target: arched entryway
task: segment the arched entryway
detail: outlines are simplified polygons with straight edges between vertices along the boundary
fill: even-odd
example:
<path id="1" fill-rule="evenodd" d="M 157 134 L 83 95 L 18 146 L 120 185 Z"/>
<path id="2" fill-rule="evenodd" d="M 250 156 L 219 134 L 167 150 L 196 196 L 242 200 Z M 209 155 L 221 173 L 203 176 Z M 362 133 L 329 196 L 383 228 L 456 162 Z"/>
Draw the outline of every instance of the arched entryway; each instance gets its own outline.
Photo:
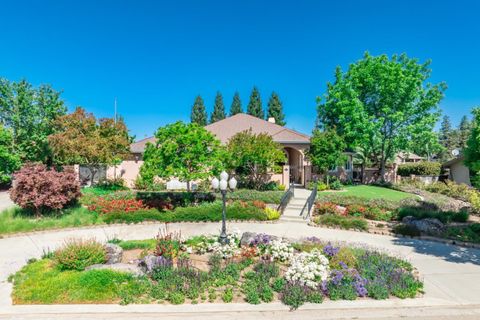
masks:
<path id="1" fill-rule="evenodd" d="M 293 182 L 297 184 L 304 184 L 304 156 L 302 152 L 294 148 L 290 147 L 285 147 L 284 149 L 287 156 L 287 163 L 290 168 L 290 182 Z"/>

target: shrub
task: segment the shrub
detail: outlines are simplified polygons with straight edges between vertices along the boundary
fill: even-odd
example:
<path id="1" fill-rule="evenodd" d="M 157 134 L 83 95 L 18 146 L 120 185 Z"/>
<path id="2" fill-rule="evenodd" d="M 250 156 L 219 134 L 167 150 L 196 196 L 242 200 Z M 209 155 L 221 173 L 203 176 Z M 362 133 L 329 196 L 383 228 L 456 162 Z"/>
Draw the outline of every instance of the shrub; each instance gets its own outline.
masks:
<path id="1" fill-rule="evenodd" d="M 336 204 L 331 202 L 318 202 L 317 204 L 316 202 L 314 209 L 314 213 L 315 215 L 334 214 L 339 214 L 341 213 Z"/>
<path id="2" fill-rule="evenodd" d="M 88 206 L 89 210 L 101 214 L 120 213 L 125 212 L 123 213 L 133 212 L 141 210 L 148 209 L 141 200 L 129 199 L 108 199 L 100 197 L 94 200 L 92 204 Z"/>
<path id="3" fill-rule="evenodd" d="M 445 237 L 453 239 L 467 242 L 480 243 L 480 223 L 476 223 L 463 227 L 448 227 L 446 231 L 445 232 Z"/>
<path id="4" fill-rule="evenodd" d="M 141 175 L 138 175 L 134 182 L 134 188 L 138 190 L 153 191 L 161 191 L 166 189 L 165 183 L 161 183 L 156 181 L 150 181 L 143 179 Z"/>
<path id="5" fill-rule="evenodd" d="M 333 181 L 329 184 L 329 188 L 332 190 L 341 190 L 343 188 L 343 184 L 339 181 L 341 180 L 335 180 Z"/>
<path id="6" fill-rule="evenodd" d="M 468 211 L 461 211 L 457 212 L 451 211 L 435 211 L 427 208 L 419 207 L 403 207 L 398 210 L 397 216 L 400 221 L 407 216 L 412 216 L 418 219 L 435 218 L 439 220 L 444 223 L 457 222 L 464 222 L 468 221 L 469 215 Z"/>
<path id="7" fill-rule="evenodd" d="M 161 192 L 145 192 L 137 192 L 136 196 L 137 200 L 142 200 L 144 204 L 148 207 L 164 210 L 165 208 L 170 209 L 178 207 L 184 207 L 192 205 L 196 205 L 205 202 L 211 202 L 215 201 L 215 194 L 207 192 L 173 192 L 169 191 Z"/>
<path id="8" fill-rule="evenodd" d="M 185 221 L 221 221 L 222 217 L 222 203 L 218 201 L 213 203 L 204 203 L 197 206 L 185 207 L 179 207 L 169 211 L 161 212 L 155 209 L 149 209 L 132 212 L 115 212 L 103 215 L 102 219 L 107 223 L 125 222 L 130 223 L 137 223 L 145 221 L 182 222 Z M 266 221 L 267 217 L 264 211 L 248 203 L 234 202 L 227 206 L 227 219 L 244 220 L 255 220 Z"/>
<path id="9" fill-rule="evenodd" d="M 38 215 L 54 210 L 59 210 L 76 201 L 80 195 L 80 186 L 74 171 L 66 168 L 63 172 L 53 169 L 48 169 L 45 165 L 39 164 L 27 164 L 14 174 L 15 183 L 10 192 L 10 197 L 16 204 L 25 209 L 32 210 Z"/>
<path id="10" fill-rule="evenodd" d="M 258 200 L 266 203 L 275 204 L 280 204 L 282 197 L 284 193 L 283 191 L 261 191 L 246 189 L 239 189 L 232 192 L 227 193 L 227 199 L 235 200 L 250 201 Z M 217 196 L 220 200 L 221 195 L 217 193 Z"/>
<path id="11" fill-rule="evenodd" d="M 106 251 L 103 245 L 93 240 L 71 240 L 66 242 L 64 246 L 55 251 L 54 258 L 56 264 L 60 270 L 74 270 L 81 271 L 91 265 L 105 263 L 106 261 Z"/>
<path id="12" fill-rule="evenodd" d="M 404 235 L 404 236 L 417 237 L 421 235 L 421 232 L 414 226 L 401 223 L 394 226 L 393 231 L 394 233 Z"/>
<path id="13" fill-rule="evenodd" d="M 368 224 L 365 219 L 361 218 L 351 217 L 346 217 L 333 214 L 326 214 L 324 215 L 317 216 L 313 218 L 313 221 L 318 224 L 336 227 L 339 227 L 343 229 L 353 229 L 365 231 L 368 230 Z"/>
<path id="14" fill-rule="evenodd" d="M 441 171 L 441 163 L 436 162 L 420 161 L 422 162 L 411 163 L 407 163 L 399 165 L 397 173 L 401 176 L 419 175 L 420 176 L 439 176 Z"/>
<path id="15" fill-rule="evenodd" d="M 276 220 L 280 218 L 280 212 L 273 208 L 267 207 L 264 209 L 267 220 Z"/>

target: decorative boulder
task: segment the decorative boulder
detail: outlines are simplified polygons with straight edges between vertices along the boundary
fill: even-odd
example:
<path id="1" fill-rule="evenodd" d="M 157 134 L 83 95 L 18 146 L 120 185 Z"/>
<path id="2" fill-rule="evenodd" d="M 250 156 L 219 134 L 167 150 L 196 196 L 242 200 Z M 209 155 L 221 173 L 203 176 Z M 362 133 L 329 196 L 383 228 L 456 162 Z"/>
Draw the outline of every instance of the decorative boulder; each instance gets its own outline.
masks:
<path id="1" fill-rule="evenodd" d="M 270 235 L 267 235 L 263 233 L 248 232 L 244 232 L 241 237 L 240 241 L 240 245 L 243 246 L 249 246 L 255 239 L 258 235 L 262 235 L 262 238 L 268 237 L 270 240 L 271 241 L 280 239 L 278 237 Z"/>
<path id="2" fill-rule="evenodd" d="M 85 270 L 102 270 L 106 269 L 111 270 L 131 273 L 138 276 L 144 275 L 144 271 L 138 266 L 133 264 L 121 263 L 115 263 L 113 264 L 98 264 L 92 265 L 86 268 Z"/>
<path id="3" fill-rule="evenodd" d="M 122 259 L 123 253 L 123 249 L 119 246 L 115 244 L 110 243 L 106 243 L 105 247 L 107 254 L 107 260 L 106 264 L 111 264 L 120 263 Z"/>
<path id="4" fill-rule="evenodd" d="M 161 256 L 148 255 L 141 259 L 138 265 L 145 273 L 151 273 L 156 267 L 165 266 L 172 266 L 172 260 L 165 258 Z"/>
<path id="5" fill-rule="evenodd" d="M 417 219 L 411 216 L 407 216 L 402 219 L 402 221 L 404 224 L 412 226 L 416 228 L 421 232 L 427 234 L 437 235 L 442 233 L 445 229 L 445 225 L 439 220 L 435 218 L 433 218 Z"/>

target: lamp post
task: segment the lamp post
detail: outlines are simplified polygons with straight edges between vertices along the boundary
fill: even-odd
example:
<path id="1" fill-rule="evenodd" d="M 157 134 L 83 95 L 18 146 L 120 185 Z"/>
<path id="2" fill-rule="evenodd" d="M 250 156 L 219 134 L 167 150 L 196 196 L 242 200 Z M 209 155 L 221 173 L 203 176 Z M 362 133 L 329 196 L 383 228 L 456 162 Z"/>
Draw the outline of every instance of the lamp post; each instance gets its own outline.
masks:
<path id="1" fill-rule="evenodd" d="M 220 175 L 220 181 L 216 177 L 211 181 L 211 185 L 214 190 L 220 189 L 222 196 L 223 205 L 222 214 L 222 228 L 221 233 L 219 238 L 219 242 L 224 245 L 228 243 L 228 239 L 226 231 L 226 194 L 228 190 L 228 186 L 232 191 L 236 188 L 237 183 L 236 179 L 233 177 L 227 182 L 229 176 L 224 170 Z"/>

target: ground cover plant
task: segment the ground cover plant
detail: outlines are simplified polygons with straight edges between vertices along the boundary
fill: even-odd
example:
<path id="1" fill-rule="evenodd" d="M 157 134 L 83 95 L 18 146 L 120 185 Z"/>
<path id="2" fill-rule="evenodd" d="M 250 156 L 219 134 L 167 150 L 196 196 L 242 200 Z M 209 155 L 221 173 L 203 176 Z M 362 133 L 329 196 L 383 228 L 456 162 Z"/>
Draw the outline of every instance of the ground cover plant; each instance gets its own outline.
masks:
<path id="1" fill-rule="evenodd" d="M 15 304 L 88 303 L 168 303 L 172 304 L 216 302 L 220 303 L 243 302 L 257 304 L 279 300 L 294 310 L 307 302 L 321 303 L 325 300 L 353 300 L 360 298 L 386 299 L 392 297 L 413 298 L 422 292 L 423 285 L 415 274 L 413 266 L 406 261 L 366 247 L 353 247 L 325 242 L 313 237 L 294 243 L 265 234 L 257 234 L 240 243 L 241 235 L 237 232 L 229 233 L 229 244 L 221 245 L 218 241 L 218 236 L 196 236 L 185 240 L 177 233 L 170 233 L 165 230 L 154 239 L 127 241 L 112 239 L 110 243 L 115 243 L 127 250 L 142 250 L 143 259 L 139 265 L 145 265 L 144 274 L 135 276 L 131 274 L 107 269 L 83 270 L 88 265 L 99 263 L 98 259 L 102 259 L 102 245 L 92 240 L 69 242 L 63 247 L 39 260 L 34 259 L 9 279 L 14 283 L 12 297 Z"/>

